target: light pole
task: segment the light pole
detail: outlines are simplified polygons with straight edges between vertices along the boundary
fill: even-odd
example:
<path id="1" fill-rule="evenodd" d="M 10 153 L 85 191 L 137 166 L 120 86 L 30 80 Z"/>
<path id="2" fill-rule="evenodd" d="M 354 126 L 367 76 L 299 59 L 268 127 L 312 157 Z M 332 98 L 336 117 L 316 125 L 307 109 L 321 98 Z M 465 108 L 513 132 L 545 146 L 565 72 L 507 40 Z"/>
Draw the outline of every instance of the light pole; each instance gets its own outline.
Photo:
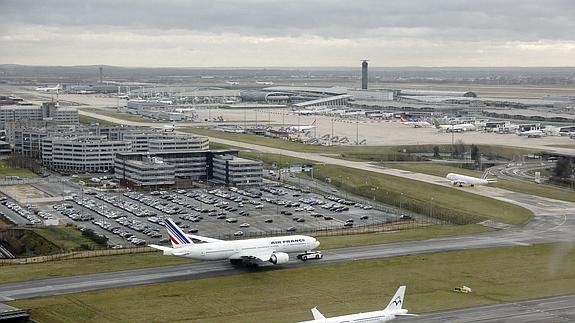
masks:
<path id="1" fill-rule="evenodd" d="M 403 215 L 402 208 L 402 203 L 403 195 L 404 193 L 402 192 L 400 196 L 400 216 Z"/>
<path id="2" fill-rule="evenodd" d="M 205 173 L 206 175 L 206 191 L 210 190 L 209 189 L 208 173 L 209 164 L 208 166 L 206 163 L 206 169 L 205 167 L 206 171 Z"/>
<path id="3" fill-rule="evenodd" d="M 332 137 L 333 139 L 334 134 L 334 119 L 332 116 L 331 121 L 331 133 L 330 142 Z"/>
<path id="4" fill-rule="evenodd" d="M 359 132 L 358 134 L 359 128 L 359 114 L 356 114 L 356 145 L 359 145 Z"/>

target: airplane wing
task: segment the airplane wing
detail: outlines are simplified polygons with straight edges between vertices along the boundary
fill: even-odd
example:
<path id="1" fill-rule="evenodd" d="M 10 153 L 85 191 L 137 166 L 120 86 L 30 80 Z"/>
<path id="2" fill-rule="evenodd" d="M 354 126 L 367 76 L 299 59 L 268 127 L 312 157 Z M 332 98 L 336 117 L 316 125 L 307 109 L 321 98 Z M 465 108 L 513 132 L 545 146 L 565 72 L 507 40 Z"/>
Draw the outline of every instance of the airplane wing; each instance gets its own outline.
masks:
<path id="1" fill-rule="evenodd" d="M 157 245 L 151 244 L 147 246 L 154 248 L 155 249 L 157 249 L 163 251 L 168 251 L 172 249 L 173 248 Z"/>
<path id="2" fill-rule="evenodd" d="M 231 259 L 248 259 L 255 260 L 253 259 L 259 260 L 263 262 L 267 262 L 271 257 L 274 251 L 271 249 L 265 249 L 261 250 L 247 250 L 239 252 L 228 258 Z"/>
<path id="3" fill-rule="evenodd" d="M 184 248 L 173 248 L 162 246 L 150 244 L 149 247 L 163 251 L 164 255 L 180 256 L 184 256 L 190 252 Z"/>
<path id="4" fill-rule="evenodd" d="M 186 234 L 189 238 L 197 240 L 208 243 L 218 242 L 223 241 L 218 239 L 206 237 L 196 235 Z"/>

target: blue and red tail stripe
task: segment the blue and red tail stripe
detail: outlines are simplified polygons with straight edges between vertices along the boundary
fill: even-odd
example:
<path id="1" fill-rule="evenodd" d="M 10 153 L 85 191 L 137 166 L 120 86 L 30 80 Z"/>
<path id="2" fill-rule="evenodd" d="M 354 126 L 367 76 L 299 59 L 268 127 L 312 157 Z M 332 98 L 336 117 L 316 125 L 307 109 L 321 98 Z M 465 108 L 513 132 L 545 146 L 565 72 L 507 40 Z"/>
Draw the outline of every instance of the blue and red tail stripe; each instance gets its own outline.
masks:
<path id="1" fill-rule="evenodd" d="M 191 244 L 193 243 L 177 225 L 170 219 L 165 219 L 164 223 L 168 231 L 169 238 L 173 245 L 187 244 Z"/>

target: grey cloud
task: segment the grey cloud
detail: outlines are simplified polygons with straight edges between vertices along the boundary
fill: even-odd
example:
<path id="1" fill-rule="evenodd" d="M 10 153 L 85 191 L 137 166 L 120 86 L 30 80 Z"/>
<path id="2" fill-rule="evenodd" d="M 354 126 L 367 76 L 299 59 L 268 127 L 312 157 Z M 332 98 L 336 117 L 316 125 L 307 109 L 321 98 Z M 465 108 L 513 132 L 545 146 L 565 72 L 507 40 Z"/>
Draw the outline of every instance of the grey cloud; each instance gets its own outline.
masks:
<path id="1" fill-rule="evenodd" d="M 234 33 L 242 35 L 271 37 L 282 36 L 312 36 L 340 38 L 366 37 L 375 39 L 385 33 L 396 32 L 398 37 L 404 37 L 446 40 L 469 40 L 473 41 L 488 40 L 530 41 L 541 40 L 575 40 L 575 1 L 565 0 L 469 0 L 418 0 L 388 1 L 366 0 L 362 1 L 328 0 L 305 1 L 299 0 L 256 0 L 188 1 L 180 0 L 166 1 L 134 0 L 70 1 L 62 0 L 44 1 L 1 0 L 0 20 L 7 23 L 54 26 L 71 26 L 88 28 L 106 26 L 134 29 L 161 30 L 177 29 L 218 34 L 225 33 Z"/>

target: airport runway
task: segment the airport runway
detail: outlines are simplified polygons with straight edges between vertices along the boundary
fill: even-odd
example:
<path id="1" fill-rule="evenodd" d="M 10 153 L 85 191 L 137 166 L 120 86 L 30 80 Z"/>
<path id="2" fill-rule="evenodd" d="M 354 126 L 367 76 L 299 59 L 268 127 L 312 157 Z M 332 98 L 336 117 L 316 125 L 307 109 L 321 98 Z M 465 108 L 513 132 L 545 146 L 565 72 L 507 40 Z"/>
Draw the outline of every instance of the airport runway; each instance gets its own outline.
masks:
<path id="1" fill-rule="evenodd" d="M 399 322 L 416 322 L 420 323 L 445 322 L 455 322 L 459 323 L 470 322 L 507 322 L 511 323 L 518 322 L 571 322 L 575 321 L 575 295 L 562 296 L 509 303 L 503 303 L 457 310 L 426 314 L 415 317 L 401 317 L 396 320 Z"/>
<path id="2" fill-rule="evenodd" d="M 302 262 L 294 260 L 288 265 L 280 266 L 266 265 L 261 270 L 271 270 L 347 262 L 436 252 L 510 246 L 525 246 L 533 244 L 553 242 L 573 242 L 572 229 L 575 225 L 575 212 L 564 217 L 537 217 L 524 226 L 510 226 L 501 230 L 462 236 L 438 238 L 421 241 L 410 241 L 390 244 L 374 245 L 324 250 L 324 258 L 319 261 Z M 247 270 L 234 268 L 226 261 L 219 261 L 185 265 L 169 266 L 67 277 L 9 283 L 0 285 L 0 301 L 4 301 L 104 289 L 180 280 L 185 280 L 244 273 Z"/>

